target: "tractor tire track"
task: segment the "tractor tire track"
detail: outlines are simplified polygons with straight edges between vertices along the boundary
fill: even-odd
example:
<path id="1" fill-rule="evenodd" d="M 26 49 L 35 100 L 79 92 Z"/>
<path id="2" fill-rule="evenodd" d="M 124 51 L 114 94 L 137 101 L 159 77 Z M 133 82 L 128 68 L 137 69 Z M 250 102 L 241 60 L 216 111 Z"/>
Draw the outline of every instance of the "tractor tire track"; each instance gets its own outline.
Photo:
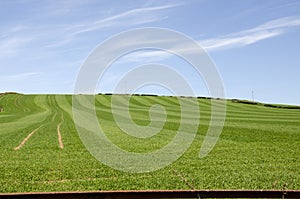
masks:
<path id="1" fill-rule="evenodd" d="M 62 121 L 58 124 L 57 129 L 58 136 L 59 148 L 61 149 L 65 148 L 64 147 L 61 134 L 60 128 L 64 121 L 63 112 L 62 115 Z"/>
<path id="2" fill-rule="evenodd" d="M 14 103 L 15 107 L 18 109 L 23 111 L 24 112 L 30 112 L 31 110 L 27 107 L 22 105 L 21 102 L 20 102 L 23 97 L 23 95 L 19 95 L 15 98 Z"/>
<path id="3" fill-rule="evenodd" d="M 34 130 L 29 134 L 28 135 L 18 146 L 14 148 L 14 150 L 18 150 L 25 145 L 25 144 L 33 134 L 39 130 L 43 125 L 41 125 L 41 126 Z"/>
<path id="4" fill-rule="evenodd" d="M 56 117 L 58 112 L 57 111 L 55 107 L 54 108 L 55 104 L 54 106 L 55 101 L 54 97 L 53 97 L 49 95 L 48 98 L 50 107 L 52 107 L 52 109 L 54 112 L 54 113 L 53 115 L 51 120 L 53 123 Z"/>
<path id="5" fill-rule="evenodd" d="M 22 109 L 20 105 L 19 101 L 22 96 L 20 95 L 19 95 L 15 98 L 14 103 L 15 107 L 18 109 Z"/>
<path id="6" fill-rule="evenodd" d="M 54 122 L 55 118 L 57 114 L 57 113 L 56 109 L 55 112 L 53 116 L 52 115 L 52 120 L 50 121 Z"/>
<path id="7" fill-rule="evenodd" d="M 191 189 L 194 190 L 195 190 L 195 187 L 184 177 L 181 173 L 174 169 L 172 169 L 172 172 L 179 177 L 182 182 Z"/>

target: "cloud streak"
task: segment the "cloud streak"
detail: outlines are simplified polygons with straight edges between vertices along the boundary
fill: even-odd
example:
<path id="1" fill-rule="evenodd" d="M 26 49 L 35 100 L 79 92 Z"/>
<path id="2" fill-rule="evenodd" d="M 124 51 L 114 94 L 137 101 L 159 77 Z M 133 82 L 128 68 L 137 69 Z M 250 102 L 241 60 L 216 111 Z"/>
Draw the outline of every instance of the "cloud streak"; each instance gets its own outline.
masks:
<path id="1" fill-rule="evenodd" d="M 143 24 L 153 22 L 164 19 L 167 17 L 165 16 L 153 15 L 153 11 L 154 12 L 167 9 L 181 5 L 179 4 L 167 4 L 169 5 L 165 5 L 150 7 L 139 8 L 126 11 L 109 17 L 99 20 L 96 21 L 90 24 L 82 24 L 76 28 L 80 29 L 73 33 L 75 35 L 100 29 L 115 26 L 130 26 Z"/>
<path id="2" fill-rule="evenodd" d="M 271 38 L 287 33 L 290 28 L 296 27 L 300 26 L 300 18 L 294 17 L 285 17 L 266 22 L 253 28 L 244 30 L 234 33 L 229 34 L 215 38 L 197 41 L 204 49 L 210 52 L 231 49 L 236 48 L 243 47 Z M 138 51 L 122 57 L 122 62 L 147 62 L 164 60 L 171 57 L 173 55 L 161 50 L 156 51 Z M 182 46 L 182 51 L 190 53 L 200 53 L 195 51 L 197 49 L 186 49 L 183 41 Z M 165 41 L 150 41 L 153 42 L 167 42 Z M 179 41 L 174 41 L 175 44 L 178 44 Z"/>
<path id="3" fill-rule="evenodd" d="M 169 53 L 164 51 L 158 50 L 153 51 L 149 50 L 145 51 L 139 51 L 133 52 L 122 57 L 121 60 L 118 61 L 118 63 L 131 62 L 140 62 L 145 61 L 150 62 L 154 62 L 166 59 L 172 56 L 173 55 Z"/>
<path id="4" fill-rule="evenodd" d="M 294 17 L 285 17 L 269 21 L 256 27 L 238 32 L 215 38 L 199 41 L 200 43 L 206 50 L 211 51 L 221 50 L 226 49 L 246 46 L 263 40 L 281 35 L 286 33 L 289 28 L 296 27 L 300 26 L 300 18 Z"/>
<path id="5" fill-rule="evenodd" d="M 0 80 L 4 82 L 11 81 L 17 81 L 31 78 L 35 76 L 38 76 L 42 74 L 41 72 L 30 72 L 26 73 L 22 73 L 13 75 L 4 76 L 0 77 Z"/>
<path id="6" fill-rule="evenodd" d="M 0 58 L 9 58 L 15 55 L 17 55 L 20 50 L 33 39 L 25 37 L 11 37 L 9 38 L 5 38 L 1 40 L 0 41 Z"/>
<path id="7" fill-rule="evenodd" d="M 268 31 L 254 32 L 250 34 L 229 35 L 227 36 L 205 40 L 200 42 L 203 48 L 209 51 L 213 51 L 226 49 L 233 48 L 241 47 L 256 43 L 262 40 L 263 40 L 280 35 L 284 33 L 284 31 L 280 30 L 276 30 L 274 31 Z"/>
<path id="8" fill-rule="evenodd" d="M 150 23 L 160 21 L 169 17 L 158 11 L 161 11 L 182 5 L 183 4 L 169 4 L 157 6 L 147 7 L 138 8 L 125 11 L 114 15 L 99 19 L 94 19 L 91 23 L 90 21 L 86 22 L 81 22 L 81 24 L 70 25 L 66 25 L 66 28 L 61 28 L 61 32 L 63 33 L 63 38 L 59 37 L 61 41 L 53 41 L 45 45 L 46 48 L 59 48 L 71 44 L 74 40 L 79 38 L 83 34 L 84 34 L 101 30 L 101 29 L 110 28 L 130 27 Z"/>

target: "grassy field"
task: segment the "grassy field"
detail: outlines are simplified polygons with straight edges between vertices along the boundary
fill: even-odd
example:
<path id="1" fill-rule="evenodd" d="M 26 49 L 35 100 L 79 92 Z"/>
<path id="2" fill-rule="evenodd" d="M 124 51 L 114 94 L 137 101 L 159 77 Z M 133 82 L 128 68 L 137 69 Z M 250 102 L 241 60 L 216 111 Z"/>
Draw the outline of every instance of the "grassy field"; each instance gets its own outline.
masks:
<path id="1" fill-rule="evenodd" d="M 7 94 L 0 96 L 0 105 L 3 109 L 0 116 L 0 192 L 60 191 L 157 189 L 300 189 L 300 109 L 292 109 L 293 107 L 268 107 L 261 104 L 250 104 L 239 101 L 228 100 L 226 121 L 221 137 L 212 152 L 205 158 L 199 160 L 199 150 L 207 130 L 210 119 L 210 99 L 198 99 L 201 114 L 200 119 L 200 125 L 195 139 L 191 146 L 182 157 L 166 168 L 151 173 L 133 174 L 114 170 L 100 163 L 89 153 L 80 140 L 72 118 L 72 96 L 60 95 L 33 95 Z M 97 95 L 95 101 L 98 118 L 111 141 L 127 151 L 140 152 L 152 151 L 166 145 L 175 134 L 180 122 L 180 108 L 176 97 L 133 96 L 130 102 L 131 116 L 138 125 L 149 125 L 149 116 L 148 111 L 152 104 L 160 104 L 165 107 L 167 114 L 167 120 L 161 133 L 148 139 L 135 138 L 123 133 L 114 123 L 110 105 L 111 95 Z M 119 107 L 123 106 L 123 97 L 119 95 Z"/>

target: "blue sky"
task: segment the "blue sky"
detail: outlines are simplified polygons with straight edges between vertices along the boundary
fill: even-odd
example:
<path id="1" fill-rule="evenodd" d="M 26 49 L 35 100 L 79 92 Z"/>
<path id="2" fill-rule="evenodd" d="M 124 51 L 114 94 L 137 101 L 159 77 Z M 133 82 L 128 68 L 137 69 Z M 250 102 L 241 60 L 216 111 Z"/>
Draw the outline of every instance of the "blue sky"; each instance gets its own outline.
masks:
<path id="1" fill-rule="evenodd" d="M 103 41 L 118 33 L 135 28 L 154 27 L 169 28 L 183 33 L 197 41 L 207 52 L 216 65 L 223 80 L 226 98 L 252 99 L 252 90 L 256 101 L 264 102 L 295 104 L 300 105 L 300 94 L 299 90 L 300 80 L 300 0 L 238 0 L 232 1 L 228 0 L 154 1 L 131 1 L 81 0 L 59 1 L 16 0 L 14 1 L 0 1 L 0 92 L 13 91 L 24 93 L 72 93 L 78 72 L 89 54 Z M 130 54 L 120 59 L 107 75 L 105 81 L 99 85 L 99 92 L 110 92 L 115 81 L 126 72 L 126 66 L 120 69 L 120 65 L 127 66 L 152 62 L 170 65 L 185 72 L 195 90 L 198 95 L 209 95 L 204 84 L 193 82 L 194 78 L 193 73 L 185 68 L 185 64 L 179 58 L 167 56 L 165 52 L 149 51 Z M 167 91 L 149 87 L 145 91 L 163 93 Z"/>

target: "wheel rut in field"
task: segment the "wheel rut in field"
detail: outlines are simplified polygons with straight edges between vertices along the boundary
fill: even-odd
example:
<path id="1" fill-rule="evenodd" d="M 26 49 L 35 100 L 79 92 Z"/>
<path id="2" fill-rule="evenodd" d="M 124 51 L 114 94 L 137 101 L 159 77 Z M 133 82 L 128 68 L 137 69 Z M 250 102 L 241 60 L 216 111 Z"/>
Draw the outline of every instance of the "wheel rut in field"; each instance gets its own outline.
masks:
<path id="1" fill-rule="evenodd" d="M 195 188 L 182 174 L 178 171 L 174 169 L 172 169 L 172 172 L 177 176 L 178 176 L 183 183 L 190 188 L 190 189 L 195 190 Z"/>
<path id="2" fill-rule="evenodd" d="M 29 134 L 28 135 L 18 146 L 14 148 L 14 150 L 18 150 L 25 145 L 25 144 L 35 132 L 36 132 L 44 125 L 41 126 L 34 130 Z"/>
<path id="3" fill-rule="evenodd" d="M 59 148 L 61 149 L 65 148 L 64 147 L 61 134 L 60 128 L 64 121 L 63 112 L 62 114 L 62 118 L 61 116 L 62 119 L 60 123 L 58 124 L 57 129 L 58 136 Z"/>
<path id="4" fill-rule="evenodd" d="M 55 118 L 57 114 L 56 109 L 55 112 L 53 116 L 52 117 L 51 121 L 54 122 Z"/>
<path id="5" fill-rule="evenodd" d="M 56 117 L 58 112 L 57 111 L 55 107 L 54 108 L 55 104 L 55 100 L 54 97 L 49 95 L 48 97 L 48 101 L 51 108 L 52 106 L 52 110 L 54 113 L 51 120 L 53 123 Z"/>
<path id="6" fill-rule="evenodd" d="M 15 107 L 18 109 L 22 109 L 22 108 L 19 101 L 22 96 L 20 95 L 19 95 L 15 98 L 14 103 Z"/>
<path id="7" fill-rule="evenodd" d="M 52 119 L 51 118 L 52 124 L 56 119 L 56 118 L 58 119 L 60 111 L 60 107 L 59 109 L 56 99 L 55 101 L 55 96 L 53 95 L 49 95 L 48 98 L 49 105 L 52 107 L 53 114 Z M 59 124 L 58 123 L 56 130 L 57 128 L 57 137 L 60 150 L 61 149 L 65 148 L 64 147 L 64 146 L 61 133 L 61 126 L 64 122 L 64 116 L 62 111 L 61 114 L 61 120 Z"/>
<path id="8" fill-rule="evenodd" d="M 15 107 L 18 109 L 23 111 L 24 112 L 30 112 L 31 111 L 30 108 L 27 107 L 22 105 L 21 103 L 23 96 L 24 95 L 19 95 L 15 98 L 14 103 Z"/>

